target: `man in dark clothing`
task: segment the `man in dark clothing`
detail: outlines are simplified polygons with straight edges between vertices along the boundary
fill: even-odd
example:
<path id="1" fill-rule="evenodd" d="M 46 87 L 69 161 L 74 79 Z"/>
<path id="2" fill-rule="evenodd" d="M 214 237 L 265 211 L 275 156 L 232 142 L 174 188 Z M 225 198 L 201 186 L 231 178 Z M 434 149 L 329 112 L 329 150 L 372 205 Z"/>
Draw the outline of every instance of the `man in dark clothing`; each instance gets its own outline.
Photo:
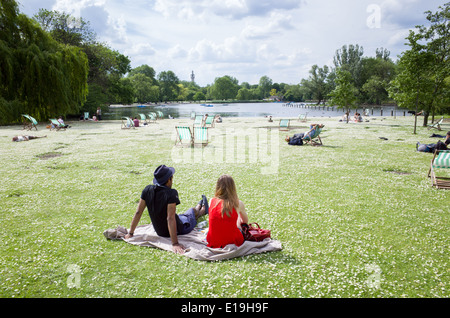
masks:
<path id="1" fill-rule="evenodd" d="M 418 141 L 416 145 L 416 150 L 420 152 L 428 152 L 433 153 L 437 150 L 448 150 L 448 146 L 450 143 L 450 131 L 448 131 L 446 137 L 445 141 L 443 142 L 439 140 L 437 143 L 427 144 L 422 144 Z"/>
<path id="2" fill-rule="evenodd" d="M 198 203 L 196 207 L 188 209 L 185 213 L 178 215 L 176 212 L 176 205 L 180 204 L 177 189 L 172 189 L 173 181 L 174 168 L 161 165 L 155 170 L 154 174 L 153 185 L 146 186 L 142 192 L 139 203 L 128 233 L 125 238 L 132 237 L 142 215 L 143 211 L 147 208 L 153 226 L 157 234 L 164 237 L 170 237 L 172 242 L 174 253 L 184 253 L 185 249 L 182 245 L 178 243 L 178 235 L 182 235 L 191 232 L 196 225 L 198 218 L 208 213 L 208 202 L 205 196 L 202 194 L 202 200 Z"/>

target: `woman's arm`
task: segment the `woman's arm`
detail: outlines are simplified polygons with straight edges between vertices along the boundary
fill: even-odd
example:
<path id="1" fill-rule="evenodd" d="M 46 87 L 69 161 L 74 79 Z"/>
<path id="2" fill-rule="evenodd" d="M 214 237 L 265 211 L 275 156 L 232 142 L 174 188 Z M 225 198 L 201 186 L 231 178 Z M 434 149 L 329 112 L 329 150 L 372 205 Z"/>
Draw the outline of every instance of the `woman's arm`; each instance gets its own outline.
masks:
<path id="1" fill-rule="evenodd" d="M 239 201 L 238 216 L 237 225 L 240 229 L 242 223 L 248 223 L 249 219 L 248 220 L 248 216 L 245 210 L 245 206 L 243 202 L 241 201 Z"/>

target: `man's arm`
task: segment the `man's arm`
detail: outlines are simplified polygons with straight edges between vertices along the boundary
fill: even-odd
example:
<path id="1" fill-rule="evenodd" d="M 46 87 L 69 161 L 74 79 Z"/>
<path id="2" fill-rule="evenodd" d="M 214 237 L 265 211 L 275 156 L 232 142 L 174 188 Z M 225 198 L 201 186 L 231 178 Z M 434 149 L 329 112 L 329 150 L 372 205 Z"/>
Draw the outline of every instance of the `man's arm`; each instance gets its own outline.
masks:
<path id="1" fill-rule="evenodd" d="M 173 203 L 172 204 L 168 204 L 167 211 L 167 218 L 168 228 L 172 243 L 174 253 L 183 254 L 184 252 L 184 247 L 178 243 L 177 231 L 176 216 L 175 218 L 176 210 L 176 205 L 177 204 Z"/>
<path id="2" fill-rule="evenodd" d="M 141 199 L 140 198 L 137 209 L 133 217 L 128 234 L 126 234 L 125 238 L 127 239 L 133 236 L 135 229 L 137 226 L 141 218 L 142 214 L 146 207 L 146 203 L 145 200 Z"/>

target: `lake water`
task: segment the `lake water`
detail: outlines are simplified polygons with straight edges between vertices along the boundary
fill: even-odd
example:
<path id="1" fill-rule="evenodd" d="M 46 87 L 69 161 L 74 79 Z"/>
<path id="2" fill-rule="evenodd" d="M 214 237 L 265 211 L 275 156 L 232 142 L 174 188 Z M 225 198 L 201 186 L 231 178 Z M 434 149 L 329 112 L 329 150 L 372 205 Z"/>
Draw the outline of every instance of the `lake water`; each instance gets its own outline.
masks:
<path id="1" fill-rule="evenodd" d="M 199 114 L 204 114 L 213 115 L 219 114 L 223 117 L 258 117 L 273 116 L 274 118 L 291 117 L 298 117 L 299 114 L 307 114 L 307 117 L 339 117 L 343 115 L 344 111 L 335 107 L 328 107 L 321 106 L 319 107 L 315 104 L 295 103 L 290 105 L 283 103 L 241 103 L 219 104 L 197 104 L 193 103 L 191 104 L 175 104 L 152 106 L 138 106 L 110 107 L 108 111 L 103 112 L 103 119 L 117 120 L 123 117 L 135 117 L 141 113 L 146 114 L 159 110 L 163 112 L 165 117 L 171 116 L 175 118 L 189 118 L 193 111 Z M 406 111 L 389 106 L 375 107 L 369 106 L 368 108 L 370 116 L 403 116 L 405 111 L 407 117 L 410 115 Z M 362 108 L 357 111 L 362 114 L 364 113 Z M 352 116 L 356 110 L 351 110 Z"/>

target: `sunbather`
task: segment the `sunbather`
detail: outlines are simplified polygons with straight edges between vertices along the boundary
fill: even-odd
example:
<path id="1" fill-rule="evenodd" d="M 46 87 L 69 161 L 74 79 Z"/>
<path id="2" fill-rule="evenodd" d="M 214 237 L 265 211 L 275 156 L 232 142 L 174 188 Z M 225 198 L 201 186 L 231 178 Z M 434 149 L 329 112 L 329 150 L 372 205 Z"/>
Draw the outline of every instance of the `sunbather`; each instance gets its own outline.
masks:
<path id="1" fill-rule="evenodd" d="M 159 236 L 171 238 L 174 253 L 184 253 L 185 249 L 178 241 L 178 235 L 186 234 L 192 231 L 196 225 L 198 218 L 208 213 L 208 203 L 206 198 L 203 194 L 201 201 L 194 207 L 189 209 L 183 214 L 176 214 L 176 205 L 180 204 L 177 190 L 172 188 L 175 169 L 161 164 L 154 173 L 153 185 L 146 186 L 142 192 L 140 200 L 135 214 L 132 220 L 129 232 L 125 237 L 127 239 L 132 237 L 142 215 L 143 211 L 147 208 L 153 226 L 156 232 Z"/>
<path id="2" fill-rule="evenodd" d="M 312 124 L 310 125 L 310 129 L 308 132 L 304 133 L 294 134 L 293 137 L 286 136 L 285 141 L 288 142 L 289 145 L 297 145 L 299 146 L 303 145 L 303 139 L 307 136 L 313 136 L 317 128 L 322 128 L 325 126 L 322 124 Z"/>
<path id="3" fill-rule="evenodd" d="M 433 153 L 437 150 L 448 150 L 448 147 L 447 147 L 450 143 L 450 131 L 448 131 L 446 137 L 445 141 L 443 142 L 439 140 L 437 143 L 426 144 L 422 144 L 418 141 L 416 145 L 416 150 L 420 152 L 429 152 Z"/>
<path id="4" fill-rule="evenodd" d="M 26 135 L 23 135 L 19 136 L 14 136 L 12 139 L 13 142 L 28 141 L 33 139 L 44 138 L 48 136 L 44 135 L 46 136 L 36 136 Z"/>

